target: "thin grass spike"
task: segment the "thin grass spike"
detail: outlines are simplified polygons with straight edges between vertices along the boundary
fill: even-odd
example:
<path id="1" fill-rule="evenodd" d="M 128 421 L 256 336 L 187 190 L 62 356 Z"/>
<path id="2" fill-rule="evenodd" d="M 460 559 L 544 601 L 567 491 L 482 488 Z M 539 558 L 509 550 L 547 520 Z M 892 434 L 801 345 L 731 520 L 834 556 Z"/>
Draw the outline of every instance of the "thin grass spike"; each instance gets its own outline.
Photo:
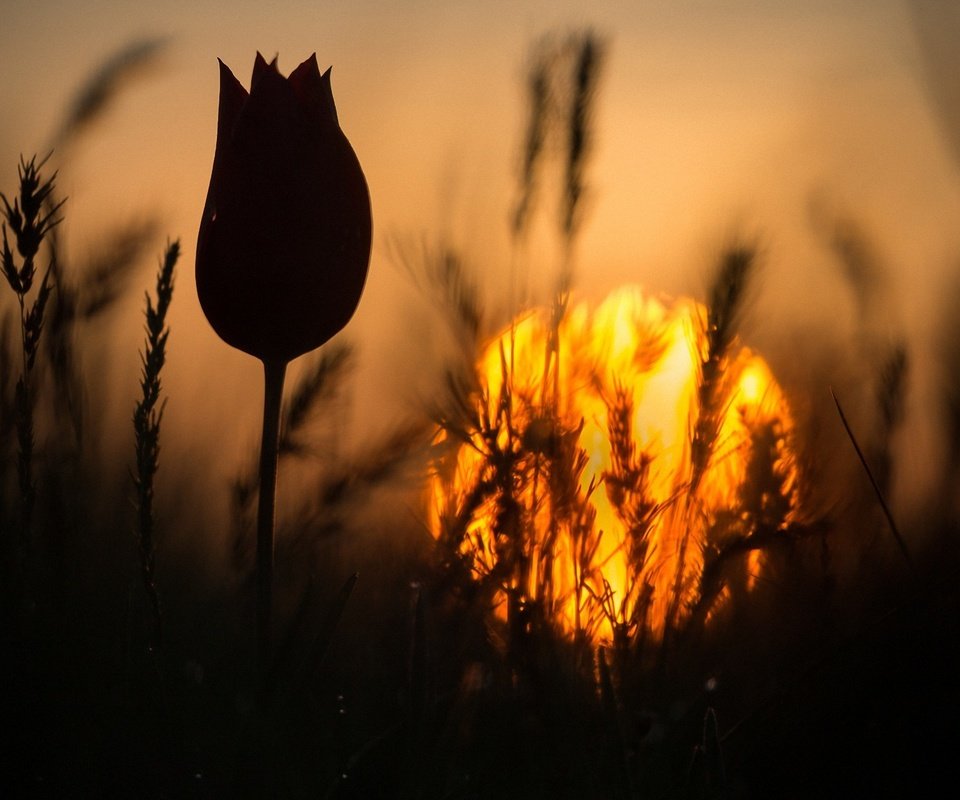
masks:
<path id="1" fill-rule="evenodd" d="M 913 560 L 884 497 L 883 493 L 863 453 L 851 428 L 837 396 L 831 387 L 831 393 L 841 421 L 862 466 L 869 480 L 899 548 L 912 572 L 917 573 Z"/>
<path id="2" fill-rule="evenodd" d="M 141 398 L 136 404 L 133 416 L 135 439 L 136 471 L 132 478 L 136 489 L 137 531 L 139 545 L 141 576 L 151 606 L 153 622 L 150 646 L 156 650 L 162 646 L 162 613 L 155 572 L 156 550 L 153 504 L 154 496 L 154 478 L 159 465 L 159 437 L 164 404 L 160 403 L 161 385 L 161 373 L 166 357 L 166 345 L 169 335 L 166 317 L 172 298 L 174 282 L 174 270 L 180 254 L 179 240 L 168 246 L 157 273 L 156 288 L 156 306 L 148 292 L 146 296 L 145 321 L 146 337 L 144 350 L 141 354 Z"/>

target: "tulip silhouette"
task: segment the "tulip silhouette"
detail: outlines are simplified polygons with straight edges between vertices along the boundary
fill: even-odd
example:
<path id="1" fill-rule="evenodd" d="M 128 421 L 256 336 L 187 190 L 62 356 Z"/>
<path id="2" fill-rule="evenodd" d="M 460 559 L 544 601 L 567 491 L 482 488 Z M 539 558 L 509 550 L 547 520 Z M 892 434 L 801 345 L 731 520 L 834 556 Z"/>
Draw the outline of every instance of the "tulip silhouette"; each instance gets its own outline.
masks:
<path id="1" fill-rule="evenodd" d="M 196 273 L 199 301 L 212 327 L 227 343 L 262 360 L 289 361 L 322 345 L 346 325 L 357 306 L 366 276 L 371 244 L 371 216 L 368 189 L 356 155 L 339 126 L 330 83 L 330 70 L 321 75 L 314 55 L 285 78 L 257 53 L 249 94 L 221 61 L 221 89 L 217 142 L 210 185 L 198 238 Z"/>
<path id="2" fill-rule="evenodd" d="M 265 373 L 264 418 L 261 451 L 257 551 L 258 667 L 263 690 L 270 665 L 274 513 L 281 402 L 286 365 L 293 359 L 322 345 L 345 326 L 358 306 L 368 268 L 372 230 L 369 194 L 360 163 L 339 125 L 328 71 L 320 75 L 315 54 L 285 77 L 257 53 L 249 93 L 222 62 L 218 130 L 212 173 L 198 236 L 195 278 L 201 307 L 214 330 L 227 343 L 263 361 Z"/>

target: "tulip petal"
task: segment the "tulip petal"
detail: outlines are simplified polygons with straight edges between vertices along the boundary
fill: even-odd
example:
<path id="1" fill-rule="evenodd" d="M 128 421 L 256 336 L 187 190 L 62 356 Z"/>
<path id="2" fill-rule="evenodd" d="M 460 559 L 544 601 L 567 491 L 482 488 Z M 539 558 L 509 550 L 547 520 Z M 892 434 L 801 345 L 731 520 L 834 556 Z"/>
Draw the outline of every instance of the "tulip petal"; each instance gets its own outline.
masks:
<path id="1" fill-rule="evenodd" d="M 296 94 L 301 106 L 310 118 L 320 124 L 325 124 L 331 121 L 339 126 L 336 110 L 333 98 L 330 77 L 331 69 L 320 75 L 315 52 L 311 57 L 298 66 L 289 76 L 288 81 Z"/>
<path id="2" fill-rule="evenodd" d="M 279 76 L 278 61 L 277 56 L 268 64 L 260 52 L 258 51 L 256 55 L 251 81 L 251 94 L 256 85 L 263 76 L 271 73 Z"/>
<path id="3" fill-rule="evenodd" d="M 234 125 L 248 97 L 247 91 L 223 62 L 218 58 L 220 69 L 220 98 L 217 137 L 219 146 L 219 141 L 226 141 L 232 131 Z"/>

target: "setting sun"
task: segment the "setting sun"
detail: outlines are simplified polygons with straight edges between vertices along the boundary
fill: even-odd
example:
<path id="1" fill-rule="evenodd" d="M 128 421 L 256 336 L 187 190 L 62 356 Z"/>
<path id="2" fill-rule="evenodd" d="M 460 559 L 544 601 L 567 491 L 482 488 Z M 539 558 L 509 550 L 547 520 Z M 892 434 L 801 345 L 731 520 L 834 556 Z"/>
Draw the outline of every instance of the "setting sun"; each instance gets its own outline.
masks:
<path id="1" fill-rule="evenodd" d="M 431 530 L 440 541 L 456 548 L 479 581 L 493 582 L 492 604 L 501 619 L 512 613 L 542 614 L 547 622 L 573 637 L 585 636 L 597 643 L 647 630 L 657 637 L 703 603 L 703 613 L 719 611 L 723 596 L 738 586 L 706 587 L 701 582 L 704 561 L 734 541 L 745 541 L 761 527 L 772 530 L 788 525 L 796 514 L 798 471 L 792 439 L 794 426 L 788 404 L 762 357 L 731 341 L 717 357 L 719 369 L 707 377 L 711 346 L 707 308 L 691 300 L 663 301 L 647 296 L 637 287 L 623 287 L 594 309 L 583 303 L 574 306 L 558 325 L 555 348 L 549 312 L 524 314 L 487 346 L 479 362 L 473 425 L 448 464 L 441 464 L 431 486 Z M 753 553 L 741 589 L 749 589 L 762 559 Z"/>

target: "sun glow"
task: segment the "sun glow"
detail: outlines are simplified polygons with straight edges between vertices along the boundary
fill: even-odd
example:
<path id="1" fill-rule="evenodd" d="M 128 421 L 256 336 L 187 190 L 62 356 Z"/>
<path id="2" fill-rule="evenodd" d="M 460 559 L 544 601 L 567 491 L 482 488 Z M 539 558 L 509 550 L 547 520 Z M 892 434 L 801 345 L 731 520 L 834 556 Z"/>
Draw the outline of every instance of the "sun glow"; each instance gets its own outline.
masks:
<path id="1" fill-rule="evenodd" d="M 449 547 L 485 591 L 498 618 L 519 626 L 545 623 L 567 635 L 600 642 L 643 634 L 655 637 L 699 614 L 704 619 L 718 612 L 733 592 L 749 592 L 763 563 L 759 542 L 786 528 L 795 518 L 798 480 L 791 415 L 784 396 L 763 358 L 734 341 L 712 354 L 707 310 L 693 300 L 660 301 L 630 286 L 614 292 L 596 310 L 583 303 L 568 308 L 557 326 L 550 323 L 557 309 L 525 314 L 486 346 L 477 366 L 477 387 L 464 406 L 464 418 L 444 425 L 437 437 L 451 446 L 430 484 L 430 525 L 434 536 Z M 740 564 L 738 570 L 715 570 L 721 562 Z"/>

